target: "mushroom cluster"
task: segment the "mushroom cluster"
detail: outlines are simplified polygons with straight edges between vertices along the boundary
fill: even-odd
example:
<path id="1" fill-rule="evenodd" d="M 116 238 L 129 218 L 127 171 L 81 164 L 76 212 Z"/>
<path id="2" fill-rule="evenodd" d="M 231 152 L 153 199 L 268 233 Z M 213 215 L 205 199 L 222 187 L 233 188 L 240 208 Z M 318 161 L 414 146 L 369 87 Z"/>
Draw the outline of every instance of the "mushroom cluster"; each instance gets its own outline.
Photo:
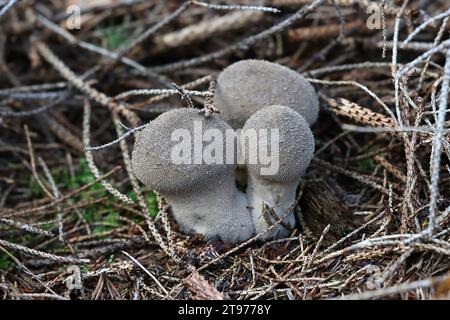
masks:
<path id="1" fill-rule="evenodd" d="M 186 234 L 203 234 L 207 240 L 221 240 L 228 243 L 240 243 L 260 233 L 261 241 L 287 236 L 295 226 L 294 206 L 296 197 L 296 189 L 312 158 L 314 150 L 314 139 L 310 127 L 318 118 L 318 100 L 314 88 L 300 75 L 291 69 L 271 62 L 256 60 L 244 60 L 228 66 L 218 77 L 213 105 L 222 113 L 206 116 L 191 108 L 177 109 L 164 113 L 151 122 L 137 135 L 132 155 L 132 165 L 136 177 L 150 189 L 158 191 L 172 207 L 173 216 Z M 237 188 L 235 175 L 238 168 L 247 170 L 247 186 L 244 193 Z M 255 134 L 257 144 L 249 140 L 249 132 Z M 199 137 L 199 130 L 208 134 Z M 258 157 L 258 155 L 270 155 L 270 157 Z M 182 139 L 184 148 L 180 148 Z"/>
<path id="2" fill-rule="evenodd" d="M 149 188 L 158 191 L 172 207 L 173 215 L 183 231 L 187 233 L 202 234 L 208 239 L 218 239 L 231 243 L 239 243 L 253 236 L 255 231 L 251 217 L 248 213 L 246 195 L 239 191 L 234 181 L 235 164 L 217 163 L 208 164 L 198 161 L 187 161 L 183 163 L 174 163 L 173 152 L 179 143 L 174 137 L 173 133 L 185 134 L 192 137 L 197 126 L 202 126 L 203 130 L 213 129 L 222 134 L 226 135 L 226 129 L 231 129 L 224 121 L 214 115 L 207 118 L 191 108 L 183 108 L 169 111 L 161 115 L 149 124 L 137 137 L 132 156 L 132 162 L 133 170 L 137 178 Z M 190 144 L 195 153 L 202 152 L 204 148 L 196 145 L 195 139 L 191 139 Z M 195 159 L 199 154 L 191 154 L 190 159 Z M 237 141 L 234 135 L 232 141 Z M 201 143 L 205 143 L 202 138 Z"/>

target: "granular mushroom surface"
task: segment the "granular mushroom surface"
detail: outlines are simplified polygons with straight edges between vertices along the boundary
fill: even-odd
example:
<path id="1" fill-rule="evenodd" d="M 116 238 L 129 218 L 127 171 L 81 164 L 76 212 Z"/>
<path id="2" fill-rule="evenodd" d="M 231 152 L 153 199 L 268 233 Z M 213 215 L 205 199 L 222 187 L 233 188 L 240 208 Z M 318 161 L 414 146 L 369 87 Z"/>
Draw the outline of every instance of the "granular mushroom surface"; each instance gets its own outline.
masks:
<path id="1" fill-rule="evenodd" d="M 263 60 L 243 60 L 230 65 L 222 71 L 218 77 L 214 100 L 215 106 L 220 109 L 222 118 L 230 124 L 235 129 L 242 128 L 246 120 L 255 112 L 264 107 L 272 105 L 283 105 L 289 107 L 304 117 L 309 126 L 313 125 L 316 121 L 318 116 L 319 104 L 316 92 L 313 86 L 300 74 L 282 65 Z"/>

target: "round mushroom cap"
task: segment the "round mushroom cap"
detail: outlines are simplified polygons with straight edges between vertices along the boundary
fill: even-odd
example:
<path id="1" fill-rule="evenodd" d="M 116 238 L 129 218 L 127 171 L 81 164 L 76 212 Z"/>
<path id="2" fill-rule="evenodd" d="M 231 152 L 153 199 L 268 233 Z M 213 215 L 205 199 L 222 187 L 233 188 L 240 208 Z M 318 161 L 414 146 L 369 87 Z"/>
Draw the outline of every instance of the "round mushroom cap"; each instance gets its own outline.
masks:
<path id="1" fill-rule="evenodd" d="M 298 180 L 305 172 L 308 167 L 313 156 L 315 144 L 313 135 L 305 119 L 299 114 L 288 107 L 275 105 L 263 108 L 251 116 L 246 122 L 240 136 L 240 144 L 241 148 L 249 174 L 255 177 L 260 177 L 266 180 L 274 182 L 287 182 Z M 254 129 L 258 134 L 258 143 L 249 143 L 248 136 L 251 136 L 249 129 Z M 256 162 L 250 158 L 252 154 L 257 155 Z M 266 132 L 267 139 L 260 132 Z M 277 147 L 276 140 L 277 134 L 279 143 Z M 264 159 L 266 157 L 271 160 Z"/>
<path id="2" fill-rule="evenodd" d="M 304 117 L 310 127 L 317 120 L 319 107 L 318 97 L 313 86 L 300 74 L 284 66 L 274 63 L 262 60 L 242 60 L 229 66 L 221 72 L 218 78 L 214 98 L 215 106 L 221 110 L 222 118 L 230 124 L 235 129 L 242 127 L 247 119 L 255 112 L 263 107 L 273 105 L 284 105 L 289 107 Z"/>
<path id="3" fill-rule="evenodd" d="M 151 122 L 138 134 L 136 140 L 132 154 L 132 167 L 137 178 L 150 189 L 166 194 L 188 192 L 194 192 L 217 182 L 225 175 L 230 174 L 234 171 L 235 163 L 226 163 L 226 132 L 235 134 L 229 125 L 215 115 L 207 117 L 199 113 L 197 109 L 183 108 L 169 111 L 161 115 Z M 202 156 L 204 152 L 217 157 L 212 160 L 218 159 L 218 163 L 214 163 L 209 160 L 205 161 Z M 213 137 L 206 135 L 207 131 L 213 133 Z"/>

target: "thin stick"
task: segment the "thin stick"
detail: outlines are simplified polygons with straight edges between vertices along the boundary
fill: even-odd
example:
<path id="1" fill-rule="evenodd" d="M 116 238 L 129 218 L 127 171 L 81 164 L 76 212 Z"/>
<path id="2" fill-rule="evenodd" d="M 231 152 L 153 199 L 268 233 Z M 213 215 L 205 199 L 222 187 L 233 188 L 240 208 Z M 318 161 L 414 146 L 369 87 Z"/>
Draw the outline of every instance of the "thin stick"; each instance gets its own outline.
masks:
<path id="1" fill-rule="evenodd" d="M 94 158 L 92 153 L 88 146 L 89 146 L 90 142 L 90 122 L 91 108 L 90 104 L 87 99 L 84 104 L 83 129 L 83 142 L 85 146 L 85 157 L 89 167 L 91 171 L 95 178 L 99 178 L 101 175 L 99 170 L 95 164 Z M 114 187 L 108 182 L 101 180 L 100 182 L 105 189 L 110 193 L 125 203 L 131 205 L 135 203 L 131 198 L 126 195 L 122 193 Z"/>
<path id="2" fill-rule="evenodd" d="M 183 68 L 195 66 L 227 55 L 238 50 L 246 50 L 259 41 L 275 34 L 283 31 L 297 21 L 305 17 L 309 13 L 320 6 L 328 0 L 315 0 L 314 2 L 303 7 L 295 13 L 286 19 L 270 28 L 250 37 L 230 45 L 225 48 L 218 51 L 195 58 L 170 64 L 154 67 L 149 70 L 157 72 L 171 72 Z"/>
<path id="3" fill-rule="evenodd" d="M 430 202 L 429 224 L 428 229 L 428 233 L 431 237 L 436 226 L 436 219 L 437 203 L 439 195 L 439 179 L 440 175 L 441 153 L 444 136 L 444 132 L 449 91 L 450 91 L 450 48 L 447 52 L 444 76 L 441 89 L 440 101 L 438 111 L 438 118 L 436 127 L 431 160 L 431 179 Z"/>
<path id="4" fill-rule="evenodd" d="M 49 182 L 52 189 L 53 194 L 53 198 L 56 199 L 60 198 L 61 195 L 58 189 L 49 169 L 44 161 L 41 157 L 38 157 L 38 160 L 43 169 L 48 181 Z M 57 205 L 57 210 L 58 210 L 57 214 L 58 230 L 58 234 L 60 242 L 64 243 L 65 242 L 64 237 L 64 233 L 63 216 L 60 205 Z"/>
<path id="5" fill-rule="evenodd" d="M 32 173 L 36 181 L 44 192 L 51 198 L 53 199 L 53 196 L 43 183 L 40 178 L 37 172 L 36 167 L 35 161 L 35 157 L 30 136 L 29 132 L 28 127 L 26 124 L 24 128 L 30 157 L 30 161 L 31 165 Z"/>
<path id="6" fill-rule="evenodd" d="M 407 4 L 408 4 L 409 0 L 404 0 L 403 4 L 400 10 L 397 14 L 395 18 L 394 34 L 393 38 L 392 59 L 392 64 L 391 68 L 392 76 L 394 80 L 396 79 L 397 71 L 398 44 L 398 37 L 400 26 L 400 19 L 402 14 L 405 9 Z M 399 127 L 403 126 L 403 122 L 402 117 L 400 110 L 399 93 L 399 82 L 395 80 L 394 85 L 396 106 L 397 120 Z"/>
<path id="7" fill-rule="evenodd" d="M 141 264 L 138 260 L 133 257 L 128 253 L 126 251 L 122 251 L 122 253 L 128 257 L 131 260 L 138 266 L 147 274 L 151 277 L 153 281 L 157 284 L 167 297 L 170 294 L 152 273 Z"/>
<path id="8" fill-rule="evenodd" d="M 392 295 L 420 288 L 428 288 L 436 285 L 447 280 L 448 282 L 448 276 L 443 276 L 439 277 L 431 278 L 408 283 L 405 283 L 387 288 L 364 292 L 345 296 L 338 298 L 340 300 L 365 300 L 383 297 Z"/>
<path id="9" fill-rule="evenodd" d="M 133 48 L 137 46 L 143 42 L 160 29 L 182 14 L 183 12 L 187 10 L 191 3 L 190 1 L 185 1 L 179 8 L 143 33 L 137 38 L 129 43 L 126 44 L 117 50 L 117 59 L 121 59 L 124 56 Z"/>
<path id="10" fill-rule="evenodd" d="M 35 45 L 37 49 L 47 62 L 51 64 L 64 78 L 76 88 L 87 95 L 92 99 L 98 103 L 109 108 L 110 109 L 122 113 L 133 126 L 137 126 L 140 120 L 135 113 L 118 104 L 111 98 L 87 84 L 63 63 L 43 42 L 37 41 Z"/>
<path id="11" fill-rule="evenodd" d="M 227 5 L 229 4 L 223 5 L 206 3 L 201 1 L 194 0 L 190 0 L 192 4 L 217 10 L 246 10 L 258 12 L 262 12 L 279 13 L 282 11 L 278 9 L 271 7 L 257 6 L 235 5 Z"/>
<path id="12" fill-rule="evenodd" d="M 0 17 L 2 16 L 16 4 L 17 0 L 9 0 L 3 7 L 0 11 Z"/>
<path id="13" fill-rule="evenodd" d="M 120 142 L 121 140 L 125 139 L 137 131 L 141 130 L 148 126 L 148 124 L 147 124 L 131 129 L 124 134 L 118 138 L 108 143 L 98 146 L 86 146 L 85 149 L 87 151 L 91 151 L 104 149 L 109 147 Z"/>
<path id="14" fill-rule="evenodd" d="M 89 263 L 90 259 L 80 259 L 76 258 L 59 256 L 33 249 L 20 245 L 16 244 L 0 239 L 0 246 L 6 247 L 11 249 L 17 251 L 34 256 L 36 256 L 56 262 L 60 263 L 64 263 L 79 264 Z"/>
<path id="15" fill-rule="evenodd" d="M 65 195 L 60 198 L 53 201 L 47 204 L 37 207 L 32 207 L 34 208 L 19 210 L 8 215 L 10 216 L 16 216 L 21 215 L 28 214 L 45 210 L 74 196 L 87 189 L 93 185 L 108 177 L 117 171 L 122 168 L 119 166 L 117 166 L 105 174 L 97 178 L 91 182 Z"/>
<path id="16" fill-rule="evenodd" d="M 49 237 L 53 237 L 56 235 L 55 234 L 49 231 L 35 227 L 31 225 L 15 220 L 0 218 L 0 223 L 2 223 L 21 230 L 32 233 L 37 234 L 44 235 Z"/>
<path id="17" fill-rule="evenodd" d="M 403 47 L 407 44 L 419 33 L 423 30 L 429 25 L 434 22 L 438 20 L 443 19 L 449 16 L 450 16 L 450 9 L 449 9 L 444 12 L 438 15 L 427 20 L 418 27 L 406 38 L 402 44 L 402 48 Z"/>
<path id="18" fill-rule="evenodd" d="M 131 96 L 144 95 L 172 95 L 178 93 L 179 93 L 179 91 L 175 89 L 134 89 L 136 90 L 132 90 L 121 93 L 119 95 L 115 96 L 115 99 L 123 99 Z M 209 97 L 213 95 L 208 91 L 185 90 L 184 92 L 187 94 L 196 96 L 205 97 Z"/>

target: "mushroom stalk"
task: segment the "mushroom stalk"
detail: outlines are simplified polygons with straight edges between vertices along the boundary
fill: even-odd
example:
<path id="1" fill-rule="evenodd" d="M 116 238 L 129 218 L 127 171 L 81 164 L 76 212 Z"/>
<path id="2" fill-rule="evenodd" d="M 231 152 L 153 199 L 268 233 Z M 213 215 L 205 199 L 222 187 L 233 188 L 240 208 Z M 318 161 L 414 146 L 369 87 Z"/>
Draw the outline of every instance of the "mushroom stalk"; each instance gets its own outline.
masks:
<path id="1" fill-rule="evenodd" d="M 284 219 L 275 227 L 261 236 L 264 239 L 287 237 L 295 227 L 295 216 L 293 213 L 293 206 L 296 200 L 296 189 L 299 181 L 294 181 L 286 183 L 282 183 L 269 181 L 250 175 L 248 181 L 247 192 L 250 211 L 252 215 L 256 233 L 264 232 L 273 224 L 282 218 Z"/>
<path id="2" fill-rule="evenodd" d="M 248 204 L 246 196 L 236 188 L 233 174 L 231 173 L 215 183 L 214 186 L 205 185 L 202 189 L 189 191 L 184 193 L 178 193 L 167 195 L 162 194 L 167 201 L 172 206 L 173 216 L 180 226 L 183 232 L 190 234 L 203 234 L 207 240 L 221 240 L 228 243 L 239 243 L 248 239 L 254 235 L 254 229 L 252 219 L 248 208 Z"/>

